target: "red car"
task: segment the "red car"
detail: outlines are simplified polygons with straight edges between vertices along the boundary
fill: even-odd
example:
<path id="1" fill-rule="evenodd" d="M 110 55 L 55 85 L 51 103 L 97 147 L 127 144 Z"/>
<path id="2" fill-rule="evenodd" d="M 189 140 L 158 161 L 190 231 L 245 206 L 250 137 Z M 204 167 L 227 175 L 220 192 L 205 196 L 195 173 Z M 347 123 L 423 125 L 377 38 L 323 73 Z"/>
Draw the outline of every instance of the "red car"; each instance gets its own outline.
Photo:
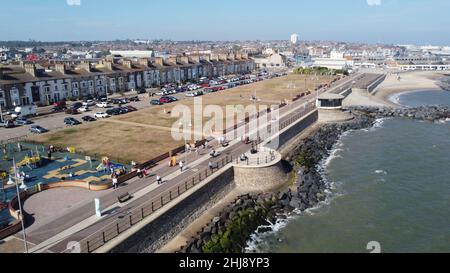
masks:
<path id="1" fill-rule="evenodd" d="M 210 86 L 208 83 L 206 83 L 199 85 L 203 88 L 206 88 Z"/>
<path id="2" fill-rule="evenodd" d="M 166 97 L 162 97 L 162 99 L 161 97 L 159 101 L 162 103 L 169 103 L 172 101 L 170 99 Z"/>

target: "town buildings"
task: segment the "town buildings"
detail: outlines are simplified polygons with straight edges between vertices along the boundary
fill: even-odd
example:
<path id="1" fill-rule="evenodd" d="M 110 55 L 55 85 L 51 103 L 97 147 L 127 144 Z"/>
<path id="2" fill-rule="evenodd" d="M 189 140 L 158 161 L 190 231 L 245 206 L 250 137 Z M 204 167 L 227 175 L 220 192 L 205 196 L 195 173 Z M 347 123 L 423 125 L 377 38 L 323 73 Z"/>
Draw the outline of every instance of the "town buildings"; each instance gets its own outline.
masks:
<path id="1" fill-rule="evenodd" d="M 224 75 L 249 73 L 255 69 L 254 61 L 245 53 L 230 53 L 226 54 L 186 55 L 171 56 L 165 59 L 161 57 L 131 59 L 110 57 L 96 61 L 84 60 L 56 61 L 42 65 L 34 62 L 23 62 L 19 65 L 0 66 L 0 103 L 3 109 L 10 109 L 16 106 L 24 106 L 32 104 L 43 105 L 48 105 L 63 99 L 79 99 L 90 96 L 94 97 L 108 94 L 125 92 L 159 86 L 169 83 L 180 83 L 190 81 L 195 81 L 202 77 L 210 78 Z"/>

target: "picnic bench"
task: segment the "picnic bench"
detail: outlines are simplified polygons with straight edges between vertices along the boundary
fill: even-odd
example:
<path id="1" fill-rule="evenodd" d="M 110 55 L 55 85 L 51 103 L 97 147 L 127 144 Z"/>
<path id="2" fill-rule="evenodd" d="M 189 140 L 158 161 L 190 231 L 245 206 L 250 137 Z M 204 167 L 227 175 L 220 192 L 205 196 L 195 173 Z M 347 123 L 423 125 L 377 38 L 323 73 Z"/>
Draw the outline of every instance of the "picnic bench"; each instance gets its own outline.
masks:
<path id="1" fill-rule="evenodd" d="M 128 201 L 133 198 L 133 196 L 127 192 L 124 194 L 120 195 L 117 197 L 119 202 L 122 203 L 124 203 Z"/>

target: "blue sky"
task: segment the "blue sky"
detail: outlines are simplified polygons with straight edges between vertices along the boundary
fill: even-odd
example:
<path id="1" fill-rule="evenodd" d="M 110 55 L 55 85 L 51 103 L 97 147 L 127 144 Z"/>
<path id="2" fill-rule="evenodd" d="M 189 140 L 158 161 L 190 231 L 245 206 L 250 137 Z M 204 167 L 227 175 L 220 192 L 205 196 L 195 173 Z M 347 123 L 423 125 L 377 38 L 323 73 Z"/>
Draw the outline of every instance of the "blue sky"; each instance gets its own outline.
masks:
<path id="1" fill-rule="evenodd" d="M 0 40 L 94 40 L 126 39 L 131 38 L 187 40 L 249 40 L 288 39 L 291 33 L 297 32 L 303 40 L 328 40 L 394 43 L 433 44 L 450 45 L 450 1 L 446 0 L 310 0 L 175 0 L 2 0 L 0 15 L 4 27 L 0 27 Z"/>

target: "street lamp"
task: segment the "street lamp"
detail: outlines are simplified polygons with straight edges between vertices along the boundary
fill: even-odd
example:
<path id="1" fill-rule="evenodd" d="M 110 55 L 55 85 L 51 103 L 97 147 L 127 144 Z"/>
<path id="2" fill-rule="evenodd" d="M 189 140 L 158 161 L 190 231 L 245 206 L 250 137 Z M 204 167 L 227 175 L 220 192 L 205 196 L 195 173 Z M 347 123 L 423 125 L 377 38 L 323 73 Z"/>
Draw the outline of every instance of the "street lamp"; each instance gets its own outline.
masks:
<path id="1" fill-rule="evenodd" d="M 18 202 L 19 208 L 19 213 L 20 213 L 19 217 L 21 221 L 22 229 L 23 233 L 23 237 L 25 253 L 29 253 L 28 248 L 26 235 L 25 228 L 23 213 L 22 204 L 20 196 L 20 192 L 19 187 L 17 181 L 17 172 L 16 168 L 15 159 L 13 158 L 14 177 L 16 188 Z M 9 177 L 9 181 L 11 181 L 12 183 L 11 174 Z"/>
<path id="2" fill-rule="evenodd" d="M 185 129 L 186 131 L 186 120 L 183 120 L 183 123 L 181 120 L 179 123 L 180 126 L 183 126 L 183 135 L 185 142 L 185 156 L 184 165 L 187 166 L 187 139 Z M 190 122 L 189 121 L 188 127 L 190 128 L 192 127 L 192 123 Z M 191 131 L 189 128 L 189 133 L 191 136 Z"/>

